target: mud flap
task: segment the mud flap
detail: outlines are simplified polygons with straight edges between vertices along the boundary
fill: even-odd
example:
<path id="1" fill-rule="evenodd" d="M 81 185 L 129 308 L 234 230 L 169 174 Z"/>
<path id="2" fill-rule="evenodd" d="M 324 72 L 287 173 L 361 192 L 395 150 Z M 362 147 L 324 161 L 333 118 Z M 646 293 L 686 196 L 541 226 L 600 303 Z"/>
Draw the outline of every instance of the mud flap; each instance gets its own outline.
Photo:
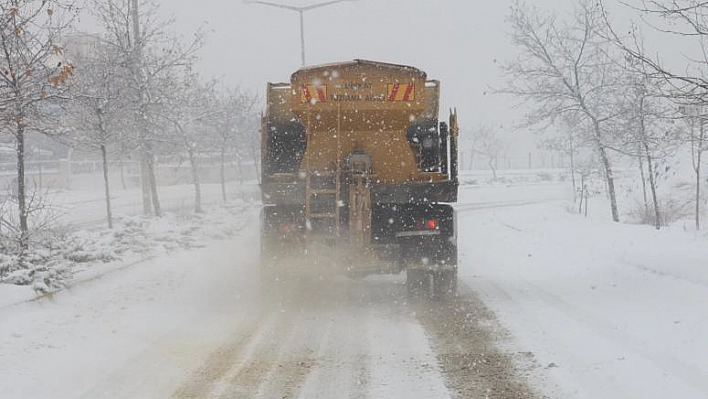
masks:
<path id="1" fill-rule="evenodd" d="M 457 294 L 457 267 L 449 267 L 447 268 L 430 269 L 414 268 L 408 268 L 406 275 L 406 285 L 408 297 L 413 300 L 449 300 L 455 298 Z"/>
<path id="2" fill-rule="evenodd" d="M 457 293 L 457 247 L 455 237 L 417 237 L 406 240 L 402 248 L 401 257 L 407 272 L 406 286 L 409 297 L 416 299 L 423 299 L 446 300 L 454 298 Z"/>

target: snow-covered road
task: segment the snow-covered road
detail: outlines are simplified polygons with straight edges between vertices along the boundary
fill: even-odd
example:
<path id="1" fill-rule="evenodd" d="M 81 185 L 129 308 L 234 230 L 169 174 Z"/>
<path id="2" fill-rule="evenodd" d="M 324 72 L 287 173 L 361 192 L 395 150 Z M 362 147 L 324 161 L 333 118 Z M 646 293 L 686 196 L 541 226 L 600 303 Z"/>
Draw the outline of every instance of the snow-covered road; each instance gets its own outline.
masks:
<path id="1" fill-rule="evenodd" d="M 147 260 L 99 278 L 74 285 L 71 289 L 47 298 L 0 308 L 0 380 L 5 398 L 279 398 L 449 398 L 472 392 L 479 393 L 508 390 L 506 381 L 513 376 L 513 368 L 504 356 L 493 353 L 494 339 L 479 323 L 493 320 L 472 293 L 454 304 L 407 303 L 403 276 L 373 277 L 356 281 L 337 276 L 327 280 L 296 280 L 265 296 L 259 286 L 257 229 L 244 229 L 238 237 L 212 244 L 206 248 Z M 257 225 L 257 216 L 251 213 L 233 222 Z M 517 383 L 510 392 L 524 392 L 524 387 Z"/>
<path id="2" fill-rule="evenodd" d="M 205 248 L 160 256 L 83 283 L 52 297 L 0 308 L 0 397 L 13 399 L 56 398 L 470 398 L 667 398 L 697 399 L 708 397 L 708 362 L 703 354 L 708 352 L 708 316 L 704 304 L 708 298 L 707 237 L 669 229 L 658 232 L 644 226 L 620 225 L 585 219 L 567 212 L 568 192 L 565 183 L 516 186 L 462 186 L 458 209 L 461 287 L 459 299 L 447 303 L 407 302 L 402 276 L 294 281 L 265 296 L 258 283 L 258 229 L 243 229 L 235 238 L 212 242 Z M 257 216 L 251 211 L 233 223 L 257 226 Z"/>

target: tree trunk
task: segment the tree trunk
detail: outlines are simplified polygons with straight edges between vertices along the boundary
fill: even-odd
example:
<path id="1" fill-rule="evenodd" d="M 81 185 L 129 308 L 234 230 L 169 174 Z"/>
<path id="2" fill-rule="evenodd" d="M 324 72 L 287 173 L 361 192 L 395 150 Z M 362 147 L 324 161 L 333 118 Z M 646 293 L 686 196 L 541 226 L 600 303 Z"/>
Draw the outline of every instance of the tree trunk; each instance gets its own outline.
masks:
<path id="1" fill-rule="evenodd" d="M 147 157 L 147 153 L 142 149 L 140 160 L 140 180 L 141 182 L 142 196 L 143 214 L 147 216 L 152 215 L 152 206 L 150 194 L 150 189 Z"/>
<path id="2" fill-rule="evenodd" d="M 610 201 L 612 220 L 615 222 L 619 222 L 618 208 L 617 204 L 613 173 L 608 157 L 605 150 L 604 146 L 600 146 L 600 153 L 602 161 L 605 171 L 607 188 Z"/>
<path id="3" fill-rule="evenodd" d="M 581 174 L 581 180 L 580 182 L 581 186 L 580 199 L 578 207 L 578 213 L 582 215 L 583 203 L 585 199 L 585 178 L 584 174 Z"/>
<path id="4" fill-rule="evenodd" d="M 147 160 L 147 169 L 149 180 L 151 198 L 153 206 L 154 214 L 157 218 L 161 216 L 161 209 L 158 195 L 156 179 L 155 170 L 155 160 L 154 155 L 151 148 L 149 148 Z"/>
<path id="5" fill-rule="evenodd" d="M 618 208 L 617 204 L 613 172 L 606 150 L 601 140 L 601 133 L 599 123 L 600 122 L 593 118 L 593 125 L 595 136 L 595 140 L 605 172 L 605 180 L 607 188 L 607 192 L 610 200 L 612 219 L 615 222 L 619 222 Z"/>
<path id="6" fill-rule="evenodd" d="M 258 151 L 256 148 L 252 148 L 251 152 L 253 163 L 254 161 L 254 166 L 256 174 L 258 184 L 260 185 L 261 183 L 261 176 L 259 167 L 258 162 Z"/>
<path id="7" fill-rule="evenodd" d="M 119 167 L 120 169 L 120 174 L 121 184 L 124 191 L 127 189 L 124 173 L 124 158 L 122 154 L 120 157 Z"/>
<path id="8" fill-rule="evenodd" d="M 570 145 L 570 160 L 571 178 L 574 196 L 574 200 L 575 199 L 577 195 L 577 191 L 575 175 L 575 160 L 574 162 L 575 153 L 574 155 L 575 150 L 572 139 L 569 143 Z M 531 164 L 530 159 L 530 152 L 529 155 L 529 169 Z"/>
<path id="9" fill-rule="evenodd" d="M 29 245 L 28 212 L 26 201 L 25 158 L 25 145 L 24 126 L 19 122 L 16 127 L 16 144 L 17 166 L 17 196 L 19 213 L 20 229 L 19 245 L 22 253 L 26 251 Z"/>
<path id="10" fill-rule="evenodd" d="M 530 151 L 528 154 L 528 169 L 532 169 L 532 155 Z"/>
<path id="11" fill-rule="evenodd" d="M 661 225 L 661 221 L 659 205 L 656 190 L 656 183 L 654 173 L 654 169 L 651 158 L 648 144 L 645 141 L 644 146 L 647 158 L 647 166 L 648 170 L 650 187 L 652 194 L 653 204 L 655 220 L 655 227 L 658 231 Z"/>
<path id="12" fill-rule="evenodd" d="M 497 181 L 497 174 L 495 164 L 495 160 L 493 157 L 489 157 L 489 161 L 488 164 L 493 174 L 493 180 Z"/>
<path id="13" fill-rule="evenodd" d="M 224 145 L 222 145 L 220 153 L 220 182 L 221 184 L 222 198 L 225 203 L 227 200 L 226 190 L 225 183 L 225 150 Z"/>
<path id="14" fill-rule="evenodd" d="M 699 121 L 699 134 L 698 139 L 693 135 L 692 145 L 693 167 L 695 172 L 696 178 L 695 215 L 695 221 L 696 231 L 700 230 L 700 199 L 701 177 L 701 168 L 702 154 L 704 150 L 704 140 L 705 138 L 704 121 L 701 117 Z"/>
<path id="15" fill-rule="evenodd" d="M 241 157 L 239 156 L 236 157 L 238 170 L 239 176 L 239 185 L 243 185 L 244 183 L 243 163 Z"/>
<path id="16" fill-rule="evenodd" d="M 699 148 L 697 158 L 697 162 L 695 170 L 696 180 L 696 187 L 695 210 L 695 221 L 696 231 L 700 230 L 700 198 L 701 176 L 701 169 L 702 147 L 702 142 Z"/>
<path id="17" fill-rule="evenodd" d="M 112 215 L 110 194 L 109 177 L 107 156 L 107 152 L 105 144 L 101 144 L 100 148 L 102 157 L 105 194 L 106 209 L 107 215 L 108 228 L 111 229 L 113 228 Z"/>
<path id="18" fill-rule="evenodd" d="M 131 65 L 132 72 L 137 81 L 138 106 L 137 119 L 137 126 L 139 130 L 142 150 L 141 172 L 143 195 L 143 211 L 148 216 L 151 212 L 150 201 L 154 208 L 155 216 L 160 216 L 160 206 L 157 191 L 154 172 L 154 160 L 149 140 L 149 136 L 146 124 L 147 116 L 147 112 L 145 79 L 143 75 L 143 60 L 142 49 L 143 43 L 141 42 L 139 12 L 138 8 L 139 4 L 138 0 L 131 0 L 131 18 L 133 34 L 133 57 Z"/>
<path id="19" fill-rule="evenodd" d="M 191 168 L 193 184 L 195 192 L 195 199 L 194 210 L 196 214 L 202 212 L 201 203 L 201 193 L 198 169 L 193 147 L 187 142 L 188 154 Z"/>
<path id="20" fill-rule="evenodd" d="M 646 186 L 646 179 L 644 171 L 643 158 L 644 157 L 640 154 L 638 157 L 640 173 L 640 175 L 642 182 L 643 195 L 644 205 L 644 214 L 647 215 L 649 214 L 648 203 L 647 191 Z"/>

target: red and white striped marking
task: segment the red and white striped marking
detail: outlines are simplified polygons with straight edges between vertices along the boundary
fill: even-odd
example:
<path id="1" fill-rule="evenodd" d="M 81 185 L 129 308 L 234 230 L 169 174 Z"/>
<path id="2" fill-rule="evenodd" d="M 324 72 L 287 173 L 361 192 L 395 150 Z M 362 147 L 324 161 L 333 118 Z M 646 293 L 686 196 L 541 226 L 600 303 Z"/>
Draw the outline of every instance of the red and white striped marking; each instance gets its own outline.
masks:
<path id="1" fill-rule="evenodd" d="M 406 84 L 394 83 L 387 86 L 388 90 L 387 101 L 411 101 L 415 100 L 415 84 L 411 83 Z"/>
<path id="2" fill-rule="evenodd" d="M 326 102 L 326 85 L 301 85 L 301 101 L 312 104 L 316 102 Z"/>

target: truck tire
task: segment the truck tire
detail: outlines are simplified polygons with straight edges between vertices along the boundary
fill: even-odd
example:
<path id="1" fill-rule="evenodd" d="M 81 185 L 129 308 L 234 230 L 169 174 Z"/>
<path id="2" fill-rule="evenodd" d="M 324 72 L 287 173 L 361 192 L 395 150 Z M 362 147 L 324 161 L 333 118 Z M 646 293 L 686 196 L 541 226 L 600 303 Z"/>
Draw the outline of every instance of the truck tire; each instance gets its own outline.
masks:
<path id="1" fill-rule="evenodd" d="M 457 267 L 453 269 L 449 269 L 433 272 L 433 298 L 437 300 L 449 300 L 455 298 L 457 294 Z"/>
<path id="2" fill-rule="evenodd" d="M 406 286 L 409 299 L 426 299 L 430 297 L 431 280 L 428 272 L 424 270 L 410 269 L 406 269 Z"/>
<path id="3" fill-rule="evenodd" d="M 433 271 L 426 270 L 408 269 L 406 277 L 406 283 L 408 298 L 416 300 L 439 300 L 444 301 L 454 299 L 457 294 L 457 271 L 455 267 L 454 269 L 449 269 Z"/>

